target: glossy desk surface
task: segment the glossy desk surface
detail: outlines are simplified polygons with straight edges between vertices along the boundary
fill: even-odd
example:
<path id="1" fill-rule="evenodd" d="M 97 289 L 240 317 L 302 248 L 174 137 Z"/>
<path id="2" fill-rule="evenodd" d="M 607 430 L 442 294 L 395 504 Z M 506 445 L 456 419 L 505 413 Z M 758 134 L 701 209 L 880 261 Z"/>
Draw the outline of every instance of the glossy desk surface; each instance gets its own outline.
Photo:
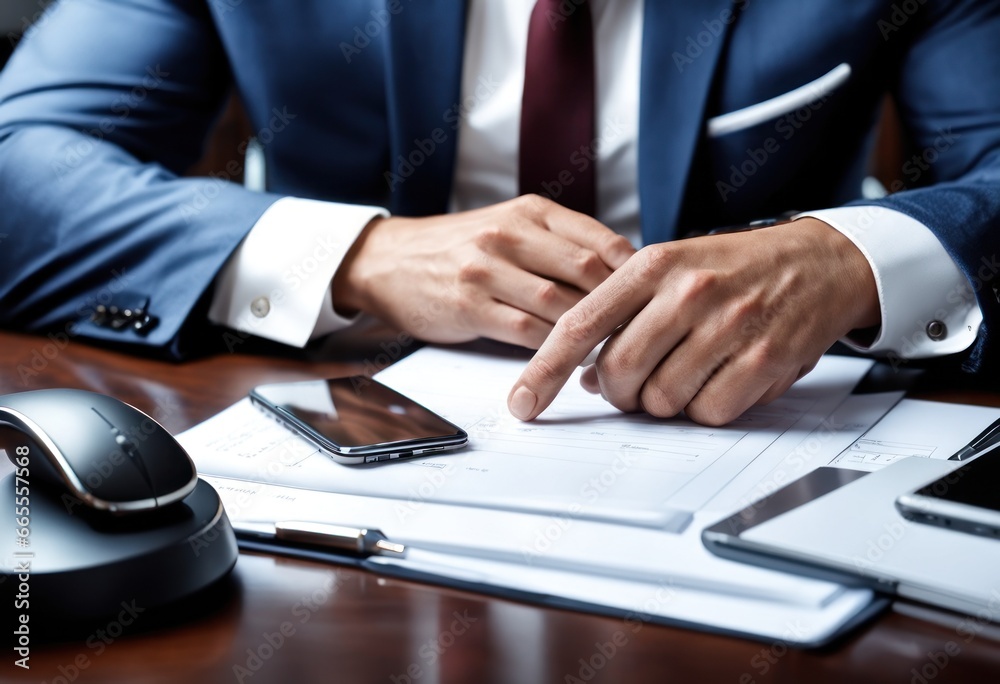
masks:
<path id="1" fill-rule="evenodd" d="M 780 643 L 765 643 L 660 626 L 627 624 L 622 620 L 544 608 L 380 576 L 348 568 L 256 554 L 242 554 L 230 579 L 193 601 L 150 615 L 57 641 L 32 641 L 29 671 L 14 667 L 15 653 L 5 648 L 0 667 L 0 681 L 67 683 L 218 682 L 518 682 L 809 682 L 995 682 L 1000 674 L 1000 627 L 903 601 L 832 646 L 812 651 L 793 650 Z M 335 362 L 315 360 L 334 356 L 323 348 L 294 356 L 238 352 L 180 364 L 130 357 L 70 341 L 62 347 L 47 338 L 0 333 L 0 393 L 52 387 L 78 387 L 111 394 L 149 412 L 175 434 L 202 421 L 244 396 L 252 386 L 264 382 L 343 375 L 364 365 L 365 341 Z M 997 404 L 998 396 L 958 390 L 947 397 Z M 59 615 L 30 615 L 31 622 L 58 621 Z M 4 617 L 3 631 L 14 628 L 13 617 Z M 7 606 L 0 615 L 13 615 Z"/>

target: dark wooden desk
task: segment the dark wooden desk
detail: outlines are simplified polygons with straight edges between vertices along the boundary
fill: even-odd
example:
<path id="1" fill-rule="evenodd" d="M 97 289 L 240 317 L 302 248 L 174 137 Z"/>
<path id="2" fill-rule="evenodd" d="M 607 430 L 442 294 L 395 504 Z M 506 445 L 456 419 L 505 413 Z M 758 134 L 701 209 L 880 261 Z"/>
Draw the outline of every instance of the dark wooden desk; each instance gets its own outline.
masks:
<path id="1" fill-rule="evenodd" d="M 85 634 L 57 643 L 32 643 L 30 672 L 13 667 L 14 653 L 4 650 L 0 681 L 63 684 L 74 682 L 212 682 L 417 682 L 704 682 L 936 682 L 996 681 L 1000 668 L 1000 629 L 968 618 L 903 602 L 839 643 L 819 651 L 790 650 L 784 646 L 649 625 L 634 630 L 621 620 L 547 609 L 394 579 L 346 568 L 254 554 L 242 554 L 231 578 L 205 595 L 161 614 L 141 615 L 129 626 L 109 625 L 103 635 Z M 71 341 L 62 349 L 46 338 L 0 333 L 0 393 L 48 387 L 79 387 L 112 394 L 152 414 L 174 433 L 184 430 L 241 398 L 255 383 L 341 374 L 364 357 L 337 363 L 245 355 L 227 355 L 179 365 L 122 356 Z M 59 615 L 31 615 L 31 621 L 59 621 Z M 11 609 L 4 607 L 5 633 Z"/>

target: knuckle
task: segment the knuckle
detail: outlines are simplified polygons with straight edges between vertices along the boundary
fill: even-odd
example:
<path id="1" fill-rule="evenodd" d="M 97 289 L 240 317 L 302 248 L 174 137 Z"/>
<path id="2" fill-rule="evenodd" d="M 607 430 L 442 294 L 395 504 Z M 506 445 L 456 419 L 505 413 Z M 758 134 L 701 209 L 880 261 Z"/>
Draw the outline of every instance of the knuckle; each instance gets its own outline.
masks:
<path id="1" fill-rule="evenodd" d="M 718 281 L 718 277 L 714 272 L 700 269 L 686 274 L 681 283 L 678 298 L 679 305 L 683 307 L 696 307 L 716 285 Z"/>
<path id="2" fill-rule="evenodd" d="M 638 271 L 637 276 L 644 280 L 659 279 L 670 266 L 671 258 L 671 252 L 662 245 L 654 245 L 648 246 L 639 251 L 634 259 Z"/>
<path id="3" fill-rule="evenodd" d="M 628 357 L 612 345 L 606 345 L 605 350 L 599 356 L 596 363 L 600 376 L 620 377 L 626 375 L 629 371 L 631 365 Z"/>
<path id="4" fill-rule="evenodd" d="M 761 321 L 764 308 L 762 303 L 756 298 L 747 297 L 733 304 L 735 316 L 737 320 L 745 324 L 755 324 Z"/>
<path id="5" fill-rule="evenodd" d="M 734 407 L 730 407 L 696 397 L 686 408 L 687 416 L 692 420 L 703 425 L 715 427 L 724 426 L 740 415 L 741 411 L 737 411 Z"/>
<path id="6" fill-rule="evenodd" d="M 606 252 L 614 254 L 633 251 L 634 249 L 631 242 L 625 237 L 619 234 L 615 233 L 606 237 L 602 247 Z"/>
<path id="7" fill-rule="evenodd" d="M 469 285 L 482 285 L 489 279 L 489 269 L 487 264 L 481 260 L 470 260 L 460 265 L 458 271 L 457 275 L 459 282 Z"/>
<path id="8" fill-rule="evenodd" d="M 531 363 L 534 373 L 535 380 L 546 386 L 554 385 L 563 381 L 563 374 L 550 362 L 544 357 L 536 354 Z"/>
<path id="9" fill-rule="evenodd" d="M 525 216 L 532 217 L 537 216 L 546 210 L 551 203 L 551 201 L 537 194 L 526 194 L 513 199 L 511 203 L 515 210 L 519 213 Z"/>
<path id="10" fill-rule="evenodd" d="M 694 271 L 687 276 L 686 288 L 691 295 L 700 296 L 716 287 L 719 281 L 718 275 L 713 271 L 703 269 L 699 269 Z"/>
<path id="11" fill-rule="evenodd" d="M 490 251 L 505 244 L 509 239 L 507 233 L 501 225 L 497 224 L 492 224 L 479 229 L 475 237 L 475 242 L 476 246 L 485 251 Z"/>
<path id="12" fill-rule="evenodd" d="M 532 331 L 534 324 L 533 317 L 528 313 L 518 311 L 511 315 L 507 323 L 508 329 L 520 337 Z"/>
<path id="13" fill-rule="evenodd" d="M 589 250 L 582 250 L 576 259 L 576 266 L 579 272 L 587 276 L 595 276 L 600 274 L 605 268 L 603 261 L 596 252 Z"/>
<path id="14" fill-rule="evenodd" d="M 783 365 L 783 346 L 769 338 L 761 338 L 747 353 L 751 373 L 759 376 L 772 377 L 778 374 Z"/>
<path id="15" fill-rule="evenodd" d="M 679 400 L 677 396 L 665 390 L 661 385 L 653 383 L 646 383 L 640 393 L 640 402 L 644 411 L 653 416 L 664 418 L 675 416 L 684 408 L 683 402 Z"/>
<path id="16" fill-rule="evenodd" d="M 579 305 L 560 316 L 556 326 L 560 336 L 573 347 L 590 342 L 595 338 L 600 321 L 595 316 L 590 314 L 585 307 Z"/>
<path id="17" fill-rule="evenodd" d="M 545 281 L 536 288 L 535 297 L 536 301 L 544 305 L 549 305 L 553 304 L 557 301 L 559 293 L 557 285 L 551 281 Z"/>

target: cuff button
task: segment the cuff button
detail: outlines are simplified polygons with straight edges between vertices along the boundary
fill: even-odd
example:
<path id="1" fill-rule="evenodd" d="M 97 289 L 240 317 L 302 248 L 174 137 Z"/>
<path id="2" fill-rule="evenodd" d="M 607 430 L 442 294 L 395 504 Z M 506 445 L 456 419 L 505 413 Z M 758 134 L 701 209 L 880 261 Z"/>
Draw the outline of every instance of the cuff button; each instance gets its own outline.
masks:
<path id="1" fill-rule="evenodd" d="M 253 300 L 250 305 L 251 313 L 258 318 L 263 318 L 267 316 L 270 311 L 270 300 L 266 297 L 262 296 Z"/>
<path id="2" fill-rule="evenodd" d="M 926 333 L 929 338 L 934 341 L 939 341 L 943 339 L 947 336 L 947 327 L 942 321 L 934 320 L 927 324 Z"/>

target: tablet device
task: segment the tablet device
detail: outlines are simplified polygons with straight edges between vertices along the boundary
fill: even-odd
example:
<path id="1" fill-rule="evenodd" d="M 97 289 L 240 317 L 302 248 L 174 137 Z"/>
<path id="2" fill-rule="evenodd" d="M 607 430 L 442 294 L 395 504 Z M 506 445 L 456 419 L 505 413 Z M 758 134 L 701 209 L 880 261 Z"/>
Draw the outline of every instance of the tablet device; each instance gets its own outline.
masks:
<path id="1" fill-rule="evenodd" d="M 833 571 L 823 565 L 785 559 L 775 556 L 765 558 L 758 547 L 740 537 L 744 532 L 840 488 L 869 474 L 867 471 L 852 470 L 830 467 L 819 467 L 781 489 L 751 504 L 737 513 L 702 531 L 702 542 L 713 554 L 733 560 L 769 567 L 773 569 L 805 574 L 829 581 L 855 583 L 843 573 Z"/>

